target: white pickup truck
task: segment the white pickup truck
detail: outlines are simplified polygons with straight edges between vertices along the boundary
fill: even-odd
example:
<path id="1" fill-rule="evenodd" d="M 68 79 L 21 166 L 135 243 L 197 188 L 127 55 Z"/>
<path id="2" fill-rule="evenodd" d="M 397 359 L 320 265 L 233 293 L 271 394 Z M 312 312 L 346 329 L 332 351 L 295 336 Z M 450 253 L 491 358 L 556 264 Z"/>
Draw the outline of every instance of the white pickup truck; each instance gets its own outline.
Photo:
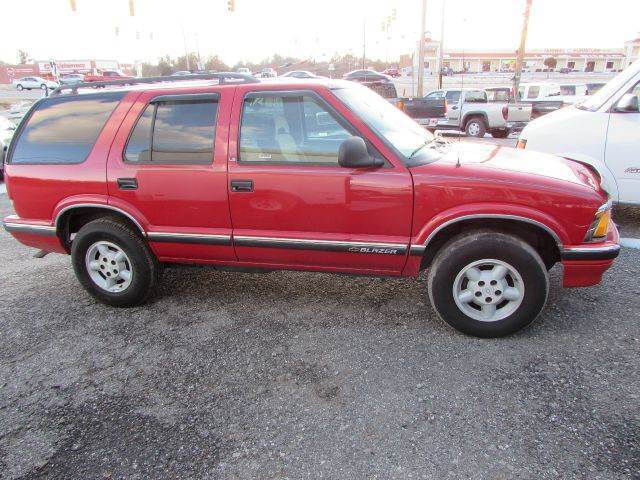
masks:
<path id="1" fill-rule="evenodd" d="M 446 117 L 438 120 L 436 129 L 447 129 L 465 131 L 468 136 L 475 137 L 483 137 L 487 132 L 497 138 L 505 138 L 511 133 L 521 131 L 531 118 L 531 105 L 527 104 L 505 103 L 488 103 L 486 90 L 464 88 L 462 89 L 443 89 L 433 91 L 426 95 L 424 99 L 446 99 Z"/>
<path id="2" fill-rule="evenodd" d="M 602 185 L 608 191 L 615 202 L 640 205 L 640 111 L 638 106 L 640 99 L 640 59 L 620 73 L 594 94 L 585 97 L 581 102 L 566 107 L 534 120 L 521 132 L 517 147 L 551 153 L 583 163 L 596 171 L 601 178 Z"/>

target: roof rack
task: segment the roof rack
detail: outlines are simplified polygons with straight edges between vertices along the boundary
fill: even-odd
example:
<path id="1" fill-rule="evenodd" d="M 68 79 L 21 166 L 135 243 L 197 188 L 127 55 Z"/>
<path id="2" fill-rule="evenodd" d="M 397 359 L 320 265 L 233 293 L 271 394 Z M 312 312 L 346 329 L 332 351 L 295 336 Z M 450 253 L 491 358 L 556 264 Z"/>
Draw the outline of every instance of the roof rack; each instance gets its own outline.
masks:
<path id="1" fill-rule="evenodd" d="M 142 77 L 125 79 L 90 82 L 81 82 L 73 84 L 61 85 L 50 93 L 52 96 L 59 95 L 66 90 L 71 90 L 71 94 L 77 94 L 79 88 L 96 88 L 108 86 L 123 86 L 143 84 L 150 84 L 164 82 L 175 82 L 195 80 L 211 80 L 218 79 L 220 84 L 227 83 L 228 80 L 241 82 L 231 82 L 234 83 L 256 83 L 260 81 L 252 75 L 243 74 L 234 72 L 217 72 L 217 73 L 164 76 Z"/>

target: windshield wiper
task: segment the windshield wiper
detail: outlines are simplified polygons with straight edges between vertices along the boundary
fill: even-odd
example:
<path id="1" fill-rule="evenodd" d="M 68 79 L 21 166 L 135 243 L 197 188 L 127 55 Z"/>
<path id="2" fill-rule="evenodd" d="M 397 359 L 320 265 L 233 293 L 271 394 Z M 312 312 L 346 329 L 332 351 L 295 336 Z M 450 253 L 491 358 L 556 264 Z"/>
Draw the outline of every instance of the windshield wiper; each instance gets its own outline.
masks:
<path id="1" fill-rule="evenodd" d="M 436 137 L 433 137 L 433 138 L 426 140 L 410 154 L 408 158 L 410 159 L 414 157 L 415 154 L 434 141 Z"/>

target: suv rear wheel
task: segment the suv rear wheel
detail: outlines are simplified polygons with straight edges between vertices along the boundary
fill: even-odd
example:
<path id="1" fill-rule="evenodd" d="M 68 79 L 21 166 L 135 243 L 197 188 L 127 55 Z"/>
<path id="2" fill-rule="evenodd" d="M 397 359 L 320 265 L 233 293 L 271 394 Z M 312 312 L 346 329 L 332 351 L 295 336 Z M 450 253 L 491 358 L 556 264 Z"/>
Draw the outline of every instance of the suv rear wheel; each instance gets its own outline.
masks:
<path id="1" fill-rule="evenodd" d="M 157 260 L 144 241 L 126 225 L 112 217 L 103 217 L 88 223 L 81 228 L 73 240 L 71 253 L 73 266 L 77 277 L 84 288 L 99 301 L 112 306 L 125 307 L 139 305 L 148 299 L 159 279 L 161 267 Z"/>
<path id="2" fill-rule="evenodd" d="M 544 263 L 536 251 L 528 244 L 514 236 L 487 230 L 458 235 L 440 249 L 429 270 L 428 287 L 430 300 L 440 318 L 454 328 L 464 333 L 480 337 L 498 337 L 511 334 L 531 324 L 546 304 L 549 285 L 548 275 Z"/>
<path id="3" fill-rule="evenodd" d="M 486 126 L 484 120 L 480 117 L 471 117 L 466 123 L 465 127 L 465 131 L 467 135 L 472 137 L 481 138 L 485 136 L 486 130 Z"/>

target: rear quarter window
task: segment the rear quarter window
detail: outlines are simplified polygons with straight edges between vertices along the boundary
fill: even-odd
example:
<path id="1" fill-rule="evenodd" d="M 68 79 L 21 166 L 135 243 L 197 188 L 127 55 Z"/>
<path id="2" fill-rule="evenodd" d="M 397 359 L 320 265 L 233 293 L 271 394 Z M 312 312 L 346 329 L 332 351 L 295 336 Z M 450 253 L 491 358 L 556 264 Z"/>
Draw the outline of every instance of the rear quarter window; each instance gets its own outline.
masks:
<path id="1" fill-rule="evenodd" d="M 12 164 L 76 164 L 84 162 L 92 149 L 107 120 L 119 102 L 124 96 L 126 92 L 110 92 L 83 96 L 74 95 L 48 98 L 38 103 L 20 128 L 8 160 Z"/>

